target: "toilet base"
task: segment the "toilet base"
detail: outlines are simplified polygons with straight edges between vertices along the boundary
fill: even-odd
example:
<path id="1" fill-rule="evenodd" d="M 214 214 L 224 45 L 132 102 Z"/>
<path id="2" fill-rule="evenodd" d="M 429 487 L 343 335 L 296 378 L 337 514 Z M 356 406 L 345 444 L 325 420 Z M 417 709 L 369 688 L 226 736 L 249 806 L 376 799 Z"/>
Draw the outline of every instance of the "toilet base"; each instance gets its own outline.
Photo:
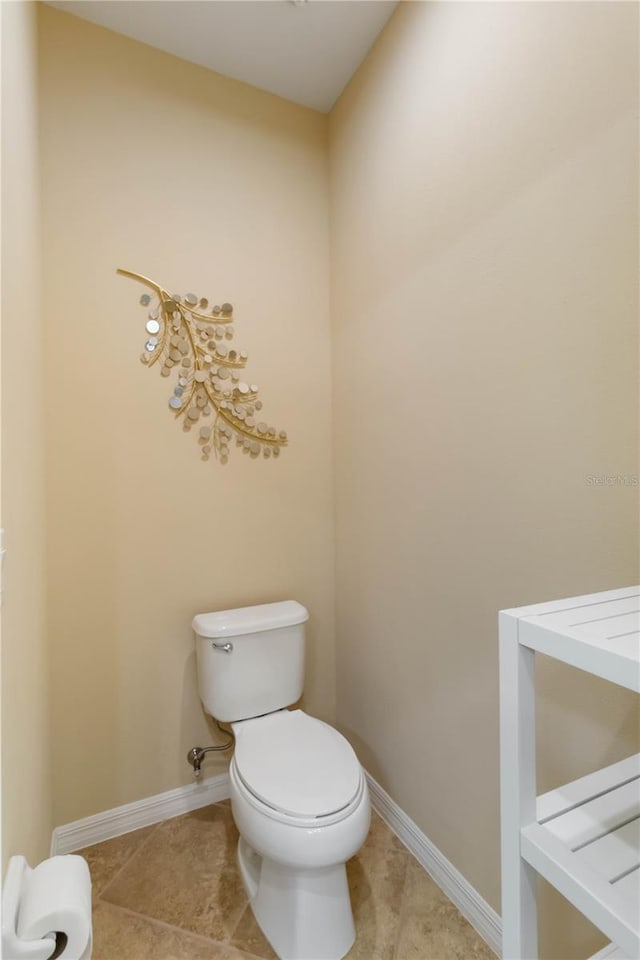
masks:
<path id="1" fill-rule="evenodd" d="M 284 866 L 260 856 L 241 837 L 238 846 L 238 864 L 248 898 L 258 923 L 280 960 L 341 960 L 348 952 L 356 938 L 348 888 L 345 865 L 341 864 L 323 868 L 304 870 Z"/>

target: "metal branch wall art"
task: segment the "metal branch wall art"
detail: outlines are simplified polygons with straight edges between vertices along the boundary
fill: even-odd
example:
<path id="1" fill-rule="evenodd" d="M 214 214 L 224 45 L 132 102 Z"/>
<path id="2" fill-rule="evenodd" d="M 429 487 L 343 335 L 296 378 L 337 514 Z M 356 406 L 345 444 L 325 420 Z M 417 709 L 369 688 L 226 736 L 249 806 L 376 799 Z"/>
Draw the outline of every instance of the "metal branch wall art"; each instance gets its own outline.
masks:
<path id="1" fill-rule="evenodd" d="M 258 398 L 258 386 L 241 381 L 238 373 L 246 366 L 247 353 L 230 348 L 227 343 L 233 339 L 233 307 L 228 303 L 210 308 L 207 300 L 190 293 L 183 296 L 170 294 L 152 280 L 120 268 L 117 273 L 140 282 L 152 291 L 140 296 L 140 303 L 148 312 L 145 326 L 147 337 L 140 360 L 149 367 L 159 362 L 163 378 L 177 373 L 175 388 L 167 403 L 177 418 L 182 417 L 185 432 L 198 426 L 198 438 L 203 460 L 209 460 L 212 450 L 223 464 L 227 462 L 230 443 L 235 439 L 236 445 L 252 458 L 257 458 L 261 451 L 265 458 L 276 457 L 287 442 L 287 433 L 276 429 L 260 419 L 262 403 Z M 212 417 L 214 422 L 202 423 Z"/>

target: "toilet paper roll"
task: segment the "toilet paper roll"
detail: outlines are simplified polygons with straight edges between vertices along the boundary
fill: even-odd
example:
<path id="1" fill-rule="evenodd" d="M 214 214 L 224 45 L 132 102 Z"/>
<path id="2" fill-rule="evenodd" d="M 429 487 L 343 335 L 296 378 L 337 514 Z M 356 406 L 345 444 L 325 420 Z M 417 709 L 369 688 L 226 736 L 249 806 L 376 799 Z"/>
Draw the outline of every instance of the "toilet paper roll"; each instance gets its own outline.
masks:
<path id="1" fill-rule="evenodd" d="M 64 934 L 67 939 L 62 949 L 55 955 L 62 960 L 88 960 L 91 953 L 92 924 L 91 919 L 91 881 L 88 865 L 82 857 L 76 855 L 54 856 L 44 861 L 31 871 L 22 891 L 17 927 L 17 933 L 20 938 L 28 940 L 37 940 L 52 932 Z"/>

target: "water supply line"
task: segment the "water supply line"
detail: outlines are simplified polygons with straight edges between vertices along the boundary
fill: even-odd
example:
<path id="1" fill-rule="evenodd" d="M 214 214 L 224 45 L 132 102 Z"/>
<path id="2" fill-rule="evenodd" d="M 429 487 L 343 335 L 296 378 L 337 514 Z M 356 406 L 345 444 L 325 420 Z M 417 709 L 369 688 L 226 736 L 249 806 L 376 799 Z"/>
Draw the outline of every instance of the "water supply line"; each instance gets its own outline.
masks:
<path id="1" fill-rule="evenodd" d="M 203 748 L 198 746 L 194 747 L 188 751 L 187 758 L 188 762 L 193 766 L 195 779 L 199 779 L 201 775 L 201 765 L 206 753 L 224 751 L 230 748 L 234 742 L 234 737 L 232 732 L 223 728 L 219 721 L 215 722 L 220 731 L 227 735 L 229 739 L 226 743 L 219 745 L 214 745 Z"/>

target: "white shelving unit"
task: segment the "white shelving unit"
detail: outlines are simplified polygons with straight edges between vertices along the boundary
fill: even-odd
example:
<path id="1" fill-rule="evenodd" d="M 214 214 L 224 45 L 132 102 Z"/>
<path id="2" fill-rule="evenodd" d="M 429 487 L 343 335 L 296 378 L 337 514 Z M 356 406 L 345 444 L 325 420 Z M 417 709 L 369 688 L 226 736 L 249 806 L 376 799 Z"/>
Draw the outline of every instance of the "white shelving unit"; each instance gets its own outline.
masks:
<path id="1" fill-rule="evenodd" d="M 640 693 L 640 586 L 500 612 L 500 692 L 503 960 L 537 960 L 536 873 L 544 877 L 613 942 L 608 958 L 640 959 L 640 753 L 541 796 L 536 796 L 534 657 L 538 652 Z"/>

